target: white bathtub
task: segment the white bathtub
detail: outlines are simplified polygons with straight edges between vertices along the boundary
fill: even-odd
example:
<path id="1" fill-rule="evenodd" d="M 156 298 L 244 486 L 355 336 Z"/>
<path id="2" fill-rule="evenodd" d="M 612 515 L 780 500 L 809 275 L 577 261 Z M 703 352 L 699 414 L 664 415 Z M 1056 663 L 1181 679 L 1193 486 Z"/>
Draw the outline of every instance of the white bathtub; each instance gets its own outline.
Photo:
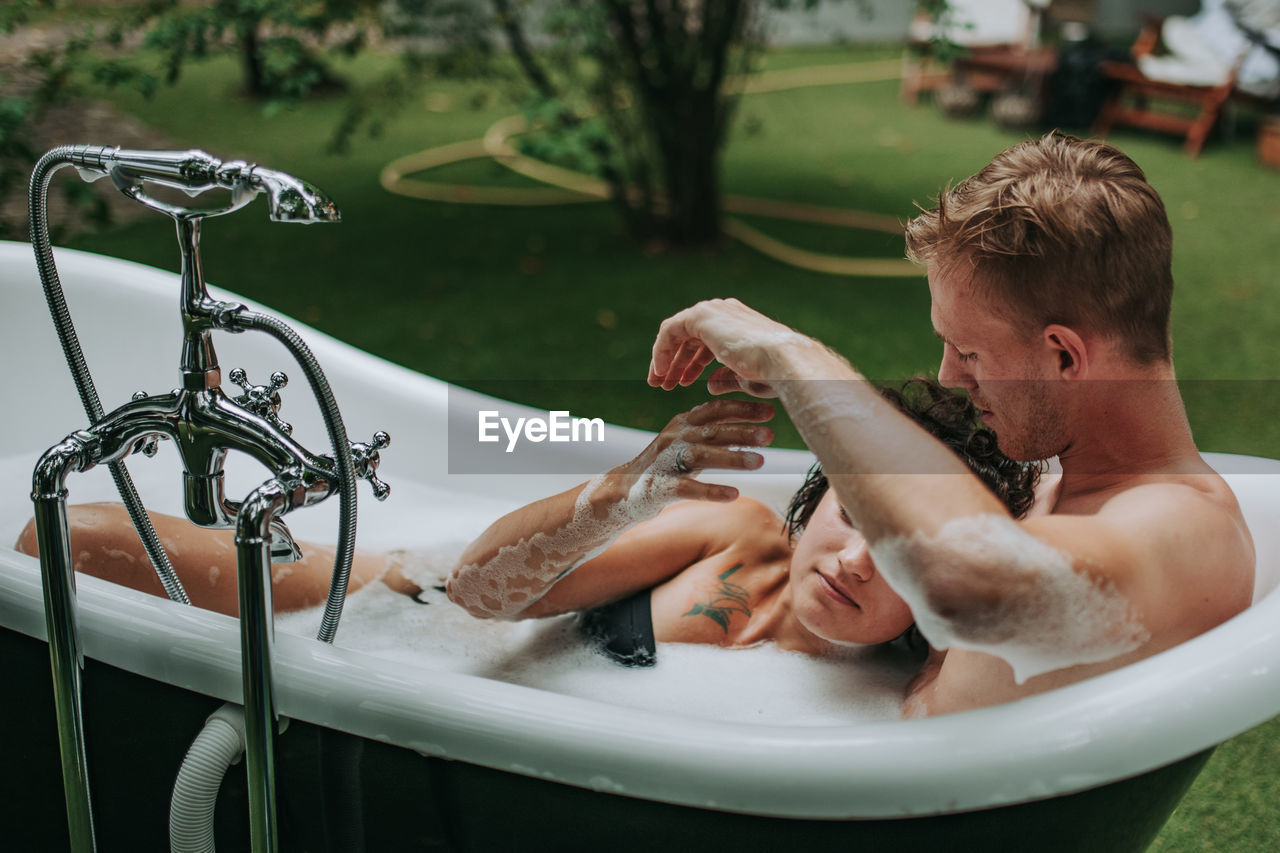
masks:
<path id="1" fill-rule="evenodd" d="M 461 822 L 437 833 L 455 848 L 486 849 L 519 837 L 536 850 L 555 826 L 565 826 L 564 850 L 615 834 L 618 849 L 647 847 L 730 821 L 749 839 L 881 839 L 902 851 L 931 835 L 918 818 L 931 815 L 946 839 L 981 838 L 985 849 L 1072 849 L 1087 838 L 1100 849 L 1143 849 L 1202 763 L 1205 750 L 1280 713 L 1280 595 L 1273 594 L 1280 565 L 1280 461 L 1208 454 L 1237 492 L 1254 535 L 1260 565 L 1254 607 L 1228 623 L 1174 650 L 1098 678 L 1014 703 L 935 719 L 828 726 L 728 723 L 614 704 L 397 662 L 278 633 L 275 663 L 278 708 L 291 720 L 364 738 L 369 753 L 389 747 L 400 783 L 383 796 L 433 804 L 431 819 Z M 111 804 L 107 742 L 122 723 L 94 723 L 103 690 L 125 707 L 152 689 L 234 701 L 241 695 L 236 621 L 86 578 L 79 581 L 81 631 L 91 666 L 86 690 L 91 773 L 102 849 L 113 849 L 112 832 L 163 812 L 166 802 Z M 572 446 L 574 474 L 554 476 L 449 475 L 445 437 L 449 388 L 436 380 L 399 368 L 297 324 L 329 376 L 353 440 L 386 428 L 394 438 L 380 472 L 402 503 L 445 487 L 460 506 L 510 507 L 585 479 L 577 471 L 616 464 L 618 447 Z M 30 471 L 39 453 L 85 422 L 48 318 L 29 245 L 0 242 L 0 346 L 5 354 L 0 389 L 7 416 L 0 430 L 0 542 L 9 542 L 29 516 Z M 56 254 L 74 319 L 107 410 L 138 390 L 165 391 L 177 384 L 177 276 L 122 261 L 64 250 Z M 38 561 L 0 546 L 0 622 L 10 669 L 30 682 L 10 685 L 7 714 L 11 724 L 52 727 L 40 666 L 44 621 Z M 29 818 L 57 770 L 46 731 L 8 762 L 3 815 Z M 274 343 L 247 335 L 216 337 L 223 370 L 239 364 L 255 379 L 277 369 L 301 376 Z M 131 458 L 129 465 L 153 509 L 177 511 L 178 470 L 171 454 Z M 744 490 L 776 505 L 787 497 L 809 460 L 807 454 L 770 450 L 767 469 L 784 473 L 743 478 Z M 153 735 L 187 743 L 196 731 L 177 710 L 150 719 L 117 754 L 154 756 L 164 751 L 144 740 Z M 313 451 L 328 452 L 301 378 L 285 391 L 284 417 Z M 385 511 L 360 487 L 363 538 L 381 546 L 396 541 Z M 288 516 L 297 536 L 324 538 L 337 513 L 333 502 Z M 71 503 L 113 497 L 105 470 L 70 479 Z M 1114 801 L 1126 791 L 1141 805 L 1119 817 L 1042 804 Z M 425 817 L 398 831 L 372 812 L 362 820 L 369 838 L 385 830 L 408 850 Z M 229 468 L 229 493 L 262 479 L 246 469 Z M 1133 777 L 1160 778 L 1167 793 L 1147 795 Z M 618 430 L 620 445 L 638 449 L 646 435 Z M 92 666 L 123 680 L 97 690 Z M 179 754 L 161 759 L 156 778 L 175 773 Z M 1092 800 L 1081 791 L 1119 784 Z M 1034 829 L 1048 838 L 1024 848 Z"/>

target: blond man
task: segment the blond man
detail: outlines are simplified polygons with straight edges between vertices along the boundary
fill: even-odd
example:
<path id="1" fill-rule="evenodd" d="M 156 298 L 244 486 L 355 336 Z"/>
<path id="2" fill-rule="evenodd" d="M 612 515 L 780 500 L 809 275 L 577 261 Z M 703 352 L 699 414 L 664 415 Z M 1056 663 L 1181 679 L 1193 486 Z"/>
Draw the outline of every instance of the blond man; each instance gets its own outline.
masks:
<path id="1" fill-rule="evenodd" d="M 1060 475 L 1045 478 L 1032 513 L 1017 522 L 939 443 L 883 402 L 849 363 L 818 343 L 730 299 L 700 303 L 663 321 L 654 346 L 648 381 L 665 389 L 693 383 L 711 361 L 721 362 L 708 381 L 713 393 L 741 389 L 779 398 L 827 473 L 839 502 L 869 543 L 876 567 L 909 605 L 935 652 L 908 696 L 908 711 L 934 715 L 1006 701 L 1100 674 L 1179 644 L 1241 612 L 1252 600 L 1253 545 L 1233 494 L 1196 450 L 1175 380 L 1169 331 L 1172 284 L 1170 227 L 1162 202 L 1137 165 L 1114 147 L 1055 133 L 1005 150 L 982 171 L 940 195 L 937 206 L 907 224 L 908 254 L 927 268 L 934 331 L 944 347 L 938 380 L 967 391 L 1008 456 L 1029 461 L 1056 458 Z"/>

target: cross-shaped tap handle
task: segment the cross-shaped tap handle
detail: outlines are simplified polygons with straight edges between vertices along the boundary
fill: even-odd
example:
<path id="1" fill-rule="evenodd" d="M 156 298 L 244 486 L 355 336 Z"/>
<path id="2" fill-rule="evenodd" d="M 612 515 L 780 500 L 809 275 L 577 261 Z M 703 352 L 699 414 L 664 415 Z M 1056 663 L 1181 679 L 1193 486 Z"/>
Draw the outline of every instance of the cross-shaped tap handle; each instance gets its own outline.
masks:
<path id="1" fill-rule="evenodd" d="M 273 372 L 270 376 L 270 385 L 254 385 L 249 382 L 245 371 L 238 367 L 231 370 L 228 375 L 229 380 L 240 387 L 244 393 L 233 398 L 238 403 L 246 409 L 261 417 L 276 427 L 286 435 L 291 434 L 293 426 L 278 417 L 278 412 L 281 405 L 280 389 L 286 387 L 288 380 L 286 374 L 280 371 Z"/>
<path id="2" fill-rule="evenodd" d="M 374 497 L 381 502 L 390 494 L 390 486 L 377 477 L 377 469 L 380 463 L 380 450 L 390 446 L 390 437 L 387 432 L 379 430 L 374 433 L 370 443 L 351 442 L 351 452 L 357 478 L 368 480 L 372 488 Z"/>

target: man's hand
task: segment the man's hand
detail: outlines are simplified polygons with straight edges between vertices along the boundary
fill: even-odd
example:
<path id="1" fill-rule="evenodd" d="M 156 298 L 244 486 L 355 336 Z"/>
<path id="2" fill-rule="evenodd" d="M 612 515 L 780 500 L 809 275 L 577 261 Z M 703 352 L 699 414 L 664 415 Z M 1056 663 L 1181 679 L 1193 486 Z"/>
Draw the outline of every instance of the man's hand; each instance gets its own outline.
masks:
<path id="1" fill-rule="evenodd" d="M 783 349 L 817 346 L 816 342 L 748 307 L 736 299 L 717 299 L 701 302 L 670 317 L 661 324 L 653 349 L 648 381 L 650 385 L 668 390 L 693 384 L 712 361 L 719 361 L 723 366 L 712 374 L 708 382 L 710 393 L 720 394 L 732 391 L 745 391 L 759 397 L 777 397 L 769 382 L 777 378 L 778 356 Z"/>

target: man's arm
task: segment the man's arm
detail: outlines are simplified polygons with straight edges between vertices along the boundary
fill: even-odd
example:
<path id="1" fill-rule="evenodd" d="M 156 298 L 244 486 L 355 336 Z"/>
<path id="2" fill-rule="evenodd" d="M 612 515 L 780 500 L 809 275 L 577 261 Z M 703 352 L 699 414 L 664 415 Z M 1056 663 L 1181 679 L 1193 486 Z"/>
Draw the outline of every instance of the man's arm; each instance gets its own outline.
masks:
<path id="1" fill-rule="evenodd" d="M 692 384 L 712 360 L 724 364 L 708 380 L 712 392 L 735 390 L 778 396 L 810 449 L 817 455 L 842 506 L 868 541 L 922 532 L 931 535 L 953 518 L 983 514 L 1010 516 L 1006 508 L 954 453 L 882 398 L 877 390 L 841 357 L 815 341 L 731 299 L 700 303 L 664 321 L 655 342 L 649 376 L 649 384 L 666 388 Z"/>
<path id="2" fill-rule="evenodd" d="M 1076 517 L 1049 516 L 1019 523 L 955 455 L 889 405 L 843 360 L 820 345 L 732 300 L 697 305 L 665 321 L 655 344 L 649 382 L 656 385 L 690 384 L 712 358 L 726 365 L 711 375 L 711 389 L 763 389 L 778 396 L 821 463 L 840 502 L 869 543 L 878 569 L 911 607 L 926 637 L 937 645 L 964 645 L 1006 658 L 1024 651 L 1019 678 L 1071 664 L 1106 660 L 1134 649 L 1169 627 L 1185 610 L 1161 582 L 1171 577 L 1190 580 L 1201 559 L 1229 558 L 1207 544 L 1214 541 L 1241 542 L 1229 513 L 1189 486 L 1171 484 L 1132 490 L 1104 512 Z M 1237 553 L 1228 565 L 1241 563 Z"/>

